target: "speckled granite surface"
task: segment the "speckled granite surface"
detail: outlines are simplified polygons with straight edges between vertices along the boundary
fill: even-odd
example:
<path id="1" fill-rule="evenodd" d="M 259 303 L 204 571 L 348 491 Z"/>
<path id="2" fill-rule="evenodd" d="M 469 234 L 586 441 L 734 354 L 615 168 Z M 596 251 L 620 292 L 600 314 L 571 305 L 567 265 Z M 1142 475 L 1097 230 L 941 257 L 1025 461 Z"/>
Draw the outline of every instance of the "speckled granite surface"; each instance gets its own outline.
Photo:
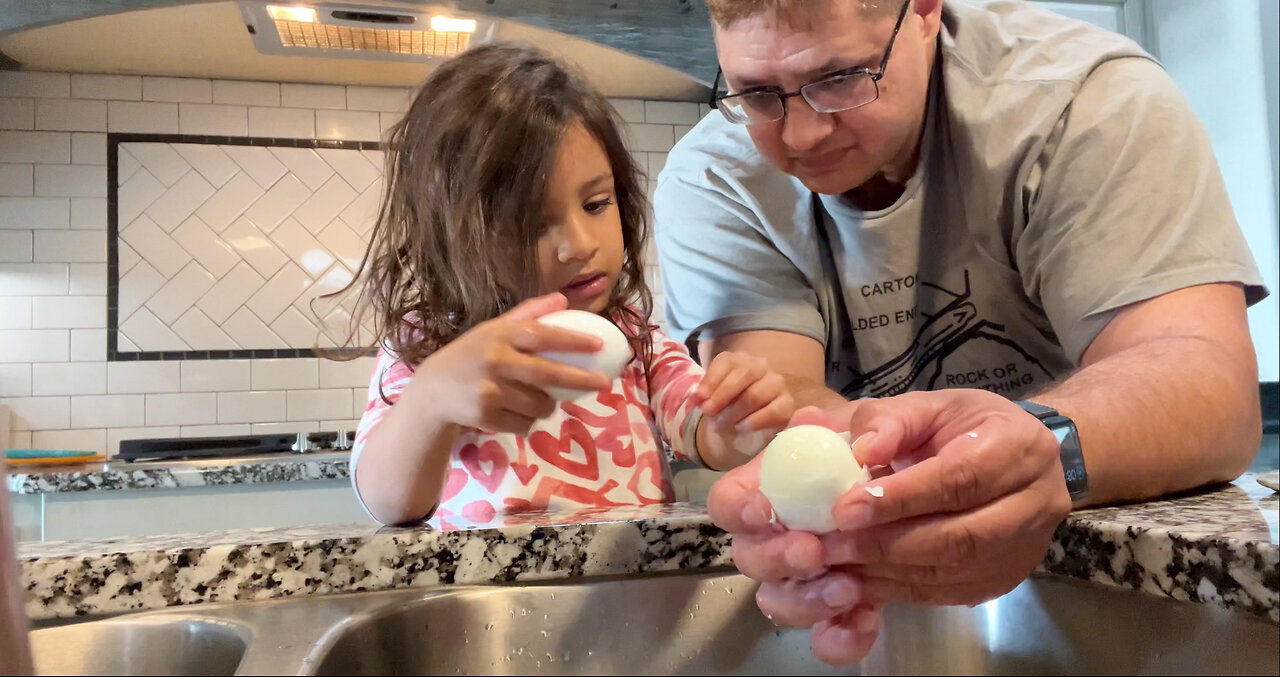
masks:
<path id="1" fill-rule="evenodd" d="M 114 490 L 165 489 L 226 485 L 344 479 L 348 477 L 348 457 L 344 452 L 308 455 L 294 454 L 248 459 L 134 463 L 114 461 L 73 466 L 59 466 L 13 471 L 7 479 L 7 489 L 14 494 L 34 494 Z"/>
<path id="2" fill-rule="evenodd" d="M 672 505 L 520 515 L 489 524 L 458 524 L 439 528 L 385 529 L 354 525 L 299 529 L 259 530 L 88 542 L 21 544 L 28 610 L 33 618 L 68 617 L 191 604 L 448 584 L 523 581 L 730 565 L 729 538 L 710 523 L 700 505 Z M 1276 496 L 1247 476 L 1230 485 L 1164 501 L 1078 512 L 1060 527 L 1043 566 L 1048 572 L 1246 612 L 1280 623 L 1280 578 Z"/>

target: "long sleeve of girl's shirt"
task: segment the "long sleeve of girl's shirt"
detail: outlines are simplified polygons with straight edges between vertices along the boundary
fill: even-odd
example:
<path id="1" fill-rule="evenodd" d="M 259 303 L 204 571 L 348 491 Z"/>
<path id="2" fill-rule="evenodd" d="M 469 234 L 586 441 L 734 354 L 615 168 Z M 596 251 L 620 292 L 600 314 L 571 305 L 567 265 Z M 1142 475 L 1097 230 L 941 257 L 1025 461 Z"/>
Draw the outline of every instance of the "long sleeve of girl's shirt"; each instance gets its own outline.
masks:
<path id="1" fill-rule="evenodd" d="M 660 329 L 652 331 L 653 355 L 649 376 L 649 404 L 658 430 L 678 456 L 701 463 L 696 444 L 696 431 L 702 417 L 701 408 L 693 401 L 693 395 L 704 376 L 704 371 L 693 359 L 685 347 Z"/>
<path id="2" fill-rule="evenodd" d="M 371 432 L 382 420 L 412 379 L 413 371 L 408 365 L 398 359 L 394 353 L 384 347 L 379 350 L 377 362 L 372 374 L 367 396 L 367 405 L 358 425 L 350 459 L 350 475 L 353 488 L 360 503 L 368 511 L 363 499 L 360 495 L 356 480 L 358 464 L 361 454 Z"/>

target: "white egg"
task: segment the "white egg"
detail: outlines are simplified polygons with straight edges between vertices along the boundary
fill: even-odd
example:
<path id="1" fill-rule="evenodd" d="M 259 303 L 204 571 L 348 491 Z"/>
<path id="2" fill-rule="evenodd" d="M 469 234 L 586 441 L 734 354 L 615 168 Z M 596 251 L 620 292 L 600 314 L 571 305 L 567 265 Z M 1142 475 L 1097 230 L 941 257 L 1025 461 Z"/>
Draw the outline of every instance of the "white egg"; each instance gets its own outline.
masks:
<path id="1" fill-rule="evenodd" d="M 820 533 L 832 532 L 836 527 L 832 511 L 837 501 L 854 486 L 871 479 L 870 474 L 854 457 L 848 439 L 833 431 L 817 425 L 801 425 L 782 430 L 763 451 L 760 473 L 760 489 L 771 504 L 780 523 L 790 529 Z"/>
<path id="2" fill-rule="evenodd" d="M 609 320 L 595 313 L 576 310 L 562 310 L 539 317 L 541 323 L 581 333 L 599 337 L 604 345 L 597 353 L 572 353 L 550 352 L 540 354 L 544 358 L 589 370 L 602 372 L 611 379 L 617 379 L 632 358 L 632 350 L 623 332 Z M 558 401 L 571 401 L 594 393 L 562 388 L 545 388 L 547 394 Z"/>

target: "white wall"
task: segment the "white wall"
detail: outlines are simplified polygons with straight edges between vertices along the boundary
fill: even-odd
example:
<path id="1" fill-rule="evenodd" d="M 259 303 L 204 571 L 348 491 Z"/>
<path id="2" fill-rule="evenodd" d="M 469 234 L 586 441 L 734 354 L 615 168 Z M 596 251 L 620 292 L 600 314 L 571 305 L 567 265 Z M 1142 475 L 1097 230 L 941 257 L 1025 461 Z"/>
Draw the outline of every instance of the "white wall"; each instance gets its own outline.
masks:
<path id="1" fill-rule="evenodd" d="M 12 410 L 12 434 L 0 446 L 85 449 L 115 453 L 119 440 L 137 437 L 221 435 L 263 432 L 353 428 L 364 407 L 371 362 L 337 363 L 314 359 L 106 362 L 106 131 L 369 140 L 396 118 L 405 91 L 379 88 L 54 73 L 0 72 L 0 403 Z M 674 142 L 697 121 L 702 111 L 697 104 L 617 99 L 614 104 L 630 125 L 633 155 L 655 178 Z M 664 302 L 656 298 L 659 320 Z"/>
<path id="2" fill-rule="evenodd" d="M 1275 64 L 1275 0 L 1156 0 L 1150 4 L 1160 58 L 1208 128 L 1235 212 L 1273 296 L 1249 310 L 1250 325 L 1259 359 L 1260 381 L 1280 381 L 1280 274 L 1275 167 L 1272 155 L 1276 144 L 1274 125 L 1268 121 L 1268 105 L 1274 111 L 1276 91 L 1267 94 L 1264 53 Z M 1260 24 L 1270 21 L 1273 39 L 1264 49 Z M 1268 3 L 1272 6 L 1268 17 L 1260 9 Z"/>

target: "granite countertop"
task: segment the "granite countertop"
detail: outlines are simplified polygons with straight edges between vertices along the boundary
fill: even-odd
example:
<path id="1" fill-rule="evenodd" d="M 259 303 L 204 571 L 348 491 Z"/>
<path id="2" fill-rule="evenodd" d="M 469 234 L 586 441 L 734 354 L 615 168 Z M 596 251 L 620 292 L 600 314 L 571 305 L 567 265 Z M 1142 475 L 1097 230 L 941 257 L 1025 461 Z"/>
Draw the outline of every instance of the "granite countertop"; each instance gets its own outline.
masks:
<path id="1" fill-rule="evenodd" d="M 255 530 L 96 541 L 19 544 L 27 593 L 26 610 L 35 619 L 83 616 L 205 603 L 457 584 L 494 583 L 730 566 L 730 538 L 711 523 L 700 504 L 665 505 L 501 516 L 489 524 L 460 523 L 396 529 L 357 525 Z M 1046 572 L 1234 610 L 1280 623 L 1280 554 L 1276 495 L 1247 474 L 1235 483 L 1161 501 L 1075 512 L 1059 529 L 1042 568 Z"/>
<path id="2" fill-rule="evenodd" d="M 7 479 L 7 490 L 13 494 L 40 494 L 97 491 L 153 489 L 169 489 L 227 485 L 315 481 L 348 478 L 349 452 L 320 452 L 309 454 L 273 454 L 256 457 L 132 463 L 113 461 L 73 465 L 34 467 L 28 466 L 11 468 Z"/>

